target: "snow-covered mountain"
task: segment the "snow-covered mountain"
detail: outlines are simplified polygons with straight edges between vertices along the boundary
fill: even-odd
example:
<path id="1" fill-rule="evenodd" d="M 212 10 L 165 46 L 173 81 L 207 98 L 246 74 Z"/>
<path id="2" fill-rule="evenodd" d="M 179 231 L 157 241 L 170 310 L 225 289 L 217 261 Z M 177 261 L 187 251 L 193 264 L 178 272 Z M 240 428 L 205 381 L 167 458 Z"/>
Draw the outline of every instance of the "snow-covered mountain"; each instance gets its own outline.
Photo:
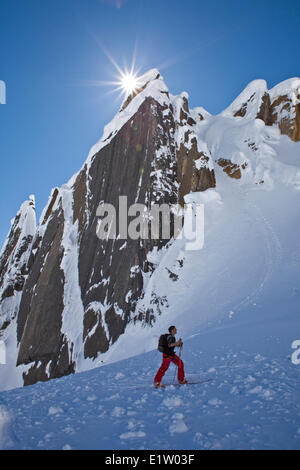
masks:
<path id="1" fill-rule="evenodd" d="M 216 321 L 269 301 L 268 318 L 272 323 L 272 302 L 285 301 L 285 308 L 298 303 L 300 247 L 297 237 L 299 222 L 300 154 L 300 78 L 289 79 L 269 90 L 264 80 L 252 81 L 232 104 L 216 117 L 201 108 L 189 109 L 187 92 L 173 97 L 157 70 L 153 69 L 140 78 L 141 87 L 122 104 L 120 111 L 106 127 L 102 138 L 91 150 L 82 168 L 63 187 L 53 189 L 36 228 L 33 197 L 21 206 L 1 253 L 0 266 L 0 339 L 6 343 L 8 364 L 0 367 L 1 388 L 6 389 L 38 382 L 89 369 L 155 349 L 159 334 L 171 323 L 180 325 L 182 335 L 188 336 Z M 96 237 L 98 218 L 95 211 L 102 200 L 117 207 L 120 194 L 128 197 L 128 206 L 136 201 L 150 208 L 152 203 L 181 204 L 192 201 L 203 203 L 205 208 L 205 243 L 202 251 L 185 251 L 185 239 L 109 240 L 103 241 Z M 284 288 L 292 278 L 294 292 L 289 296 Z M 273 296 L 269 293 L 276 287 Z"/>

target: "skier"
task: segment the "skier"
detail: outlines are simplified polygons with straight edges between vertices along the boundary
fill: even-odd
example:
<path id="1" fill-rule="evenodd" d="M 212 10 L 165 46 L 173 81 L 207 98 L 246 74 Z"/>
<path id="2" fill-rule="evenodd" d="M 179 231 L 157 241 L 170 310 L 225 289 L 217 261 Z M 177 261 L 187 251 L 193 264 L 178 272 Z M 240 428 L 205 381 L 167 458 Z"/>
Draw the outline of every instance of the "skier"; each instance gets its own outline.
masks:
<path id="1" fill-rule="evenodd" d="M 154 387 L 157 388 L 162 386 L 161 381 L 171 362 L 173 362 L 178 368 L 178 381 L 180 384 L 184 384 L 188 382 L 185 378 L 184 371 L 184 364 L 180 357 L 176 355 L 174 351 L 175 347 L 182 347 L 183 343 L 181 337 L 177 342 L 175 337 L 177 330 L 175 326 L 169 326 L 169 334 L 162 335 L 161 339 L 165 335 L 165 343 L 162 348 L 158 349 L 163 352 L 163 358 L 162 363 L 155 377 L 154 382 Z"/>

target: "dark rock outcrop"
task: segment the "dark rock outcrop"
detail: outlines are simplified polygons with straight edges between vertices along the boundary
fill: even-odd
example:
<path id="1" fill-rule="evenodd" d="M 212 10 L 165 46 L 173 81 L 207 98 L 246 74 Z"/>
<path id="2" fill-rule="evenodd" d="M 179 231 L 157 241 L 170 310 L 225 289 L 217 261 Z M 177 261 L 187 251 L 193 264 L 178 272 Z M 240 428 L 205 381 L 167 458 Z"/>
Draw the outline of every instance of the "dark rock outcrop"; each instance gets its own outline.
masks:
<path id="1" fill-rule="evenodd" d="M 16 216 L 12 222 L 11 228 L 0 255 L 0 328 L 5 325 L 5 330 L 10 322 L 18 313 L 21 292 L 28 274 L 28 261 L 31 251 L 32 243 L 36 228 L 35 213 L 35 203 L 32 195 L 29 200 L 24 202 L 21 207 Z"/>
<path id="2" fill-rule="evenodd" d="M 271 90 L 271 91 L 264 94 L 257 118 L 262 119 L 267 126 L 276 125 L 279 127 L 281 134 L 287 135 L 295 142 L 300 141 L 300 79 L 290 79 Z"/>
<path id="3" fill-rule="evenodd" d="M 245 170 L 246 165 L 244 163 L 240 168 L 240 166 L 236 164 L 231 162 L 229 159 L 219 158 L 217 161 L 218 165 L 222 167 L 224 172 L 230 177 L 236 179 L 240 179 L 242 176 L 241 168 Z"/>

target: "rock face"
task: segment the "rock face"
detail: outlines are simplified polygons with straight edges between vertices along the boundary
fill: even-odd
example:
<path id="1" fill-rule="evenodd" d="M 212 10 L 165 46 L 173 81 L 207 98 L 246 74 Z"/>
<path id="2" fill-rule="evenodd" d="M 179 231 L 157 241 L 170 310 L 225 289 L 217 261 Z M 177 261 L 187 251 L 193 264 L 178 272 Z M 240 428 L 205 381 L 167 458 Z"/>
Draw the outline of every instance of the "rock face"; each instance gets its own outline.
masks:
<path id="1" fill-rule="evenodd" d="M 25 281 L 29 272 L 28 261 L 31 251 L 33 238 L 36 230 L 35 207 L 34 197 L 30 196 L 29 200 L 23 203 L 15 218 L 12 222 L 10 231 L 8 235 L 0 255 L 0 331 L 6 329 L 18 313 L 20 300 Z"/>
<path id="2" fill-rule="evenodd" d="M 263 96 L 262 103 L 258 113 L 257 118 L 262 119 L 266 125 L 272 126 L 274 124 L 278 126 L 282 134 L 288 135 L 291 139 L 296 142 L 300 140 L 300 83 L 299 85 L 299 92 L 295 93 L 291 96 L 287 95 L 288 94 L 273 97 L 272 102 L 270 95 L 267 93 Z"/>
<path id="3" fill-rule="evenodd" d="M 119 112 L 105 129 L 103 137 L 93 148 L 81 169 L 67 184 L 53 190 L 36 229 L 33 198 L 23 204 L 13 223 L 0 257 L 0 328 L 5 331 L 12 319 L 16 318 L 17 365 L 23 370 L 23 384 L 27 385 L 73 373 L 87 361 L 92 362 L 111 347 L 125 331 L 128 325 L 138 322 L 152 326 L 167 301 L 166 297 L 158 298 L 154 292 L 147 308 L 141 310 L 137 307 L 145 292 L 145 280 L 150 278 L 156 267 L 147 256 L 155 249 L 159 250 L 166 246 L 174 234 L 172 217 L 170 234 L 167 238 L 160 235 L 135 239 L 119 236 L 102 240 L 98 238 L 99 219 L 97 209 L 101 203 L 111 204 L 119 213 L 120 196 L 127 197 L 125 213 L 132 204 L 143 204 L 147 209 L 147 226 L 152 236 L 149 214 L 153 204 L 184 205 L 184 198 L 189 192 L 204 191 L 217 185 L 212 153 L 217 163 L 228 176 L 240 180 L 248 167 L 247 159 L 239 150 L 230 155 L 218 155 L 217 139 L 218 129 L 212 127 L 213 117 L 200 107 L 190 111 L 186 92 L 176 96 L 170 94 L 158 71 L 153 69 L 141 78 L 141 87 L 124 101 Z M 268 92 L 264 81 L 252 82 L 223 114 L 222 119 L 253 121 L 258 118 L 268 126 L 278 126 L 281 132 L 290 136 L 294 140 L 299 140 L 299 84 L 296 79 L 283 88 L 277 87 Z M 257 152 L 256 143 L 249 138 L 242 143 L 252 152 Z M 241 161 L 233 161 L 237 153 Z M 287 87 L 291 92 L 283 94 Z"/>
<path id="4" fill-rule="evenodd" d="M 239 179 L 242 177 L 241 171 L 239 166 L 237 164 L 233 164 L 230 160 L 220 158 L 217 162 L 223 169 L 223 170 L 226 174 L 232 178 Z"/>

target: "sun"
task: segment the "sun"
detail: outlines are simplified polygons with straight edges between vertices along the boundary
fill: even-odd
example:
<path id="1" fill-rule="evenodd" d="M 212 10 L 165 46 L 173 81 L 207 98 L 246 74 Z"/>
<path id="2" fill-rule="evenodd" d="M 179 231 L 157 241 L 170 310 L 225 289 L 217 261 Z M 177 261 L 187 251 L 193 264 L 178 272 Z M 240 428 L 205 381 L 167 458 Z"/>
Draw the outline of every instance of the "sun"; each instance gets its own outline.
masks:
<path id="1" fill-rule="evenodd" d="M 106 85 L 115 86 L 111 91 L 120 91 L 119 97 L 123 96 L 126 100 L 130 95 L 139 89 L 142 85 L 140 77 L 138 76 L 138 72 L 132 67 L 130 71 L 126 68 L 123 70 L 118 67 L 118 75 L 115 76 L 116 80 L 108 82 L 98 82 Z"/>
<path id="2" fill-rule="evenodd" d="M 97 41 L 98 44 L 101 48 L 104 53 L 115 68 L 117 72 L 113 75 L 115 80 L 111 81 L 94 80 L 87 82 L 91 86 L 96 86 L 107 85 L 111 87 L 111 90 L 107 93 L 119 92 L 117 99 L 118 100 L 121 98 L 126 99 L 135 92 L 137 92 L 142 87 L 143 83 L 140 74 L 140 68 L 136 68 L 135 64 L 136 58 L 136 46 L 133 53 L 132 62 L 130 67 L 124 64 L 123 69 L 121 68 L 108 50 L 102 44 Z"/>
<path id="3" fill-rule="evenodd" d="M 121 74 L 120 81 L 120 87 L 125 95 L 127 96 L 132 94 L 138 87 L 139 83 L 138 77 L 132 72 L 126 72 Z"/>

